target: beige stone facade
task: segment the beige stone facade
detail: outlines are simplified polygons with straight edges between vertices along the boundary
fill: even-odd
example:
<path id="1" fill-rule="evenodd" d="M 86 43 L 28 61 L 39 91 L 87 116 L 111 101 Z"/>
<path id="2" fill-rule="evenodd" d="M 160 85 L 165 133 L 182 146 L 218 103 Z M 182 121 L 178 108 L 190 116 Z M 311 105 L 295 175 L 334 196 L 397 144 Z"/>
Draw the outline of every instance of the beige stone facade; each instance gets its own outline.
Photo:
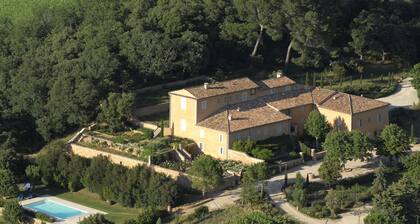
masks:
<path id="1" fill-rule="evenodd" d="M 234 140 L 250 138 L 255 141 L 267 139 L 267 138 L 284 134 L 300 135 L 304 134 L 304 122 L 312 110 L 317 110 L 326 117 L 329 122 L 337 129 L 346 130 L 358 129 L 370 136 L 374 136 L 388 124 L 388 104 L 375 100 L 319 88 L 312 88 L 297 84 L 292 80 L 284 76 L 280 76 L 276 78 L 255 82 L 247 78 L 243 78 L 214 84 L 206 83 L 202 85 L 170 92 L 170 128 L 164 132 L 176 136 L 190 139 L 196 142 L 202 152 L 219 159 L 230 159 L 251 162 L 235 152 L 229 154 Z"/>

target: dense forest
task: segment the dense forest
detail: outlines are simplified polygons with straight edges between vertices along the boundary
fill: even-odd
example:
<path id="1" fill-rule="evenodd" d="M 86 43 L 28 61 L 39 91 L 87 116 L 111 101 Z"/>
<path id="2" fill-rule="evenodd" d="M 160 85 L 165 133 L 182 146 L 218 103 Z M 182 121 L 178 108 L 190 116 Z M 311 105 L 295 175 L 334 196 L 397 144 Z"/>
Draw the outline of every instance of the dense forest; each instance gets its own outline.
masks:
<path id="1" fill-rule="evenodd" d="M 325 69 L 337 62 L 346 63 L 357 60 L 378 62 L 388 60 L 404 65 L 418 61 L 420 54 L 420 1 L 356 0 L 184 0 L 70 0 L 56 5 L 34 4 L 29 13 L 16 19 L 12 13 L 0 13 L 0 145 L 4 148 L 15 148 L 21 151 L 33 150 L 49 140 L 90 122 L 97 116 L 99 102 L 113 92 L 129 92 L 136 88 L 164 81 L 182 79 L 203 74 L 211 75 L 220 71 L 227 71 L 243 66 L 252 66 L 256 64 L 269 64 L 285 70 L 291 64 L 305 68 Z"/>

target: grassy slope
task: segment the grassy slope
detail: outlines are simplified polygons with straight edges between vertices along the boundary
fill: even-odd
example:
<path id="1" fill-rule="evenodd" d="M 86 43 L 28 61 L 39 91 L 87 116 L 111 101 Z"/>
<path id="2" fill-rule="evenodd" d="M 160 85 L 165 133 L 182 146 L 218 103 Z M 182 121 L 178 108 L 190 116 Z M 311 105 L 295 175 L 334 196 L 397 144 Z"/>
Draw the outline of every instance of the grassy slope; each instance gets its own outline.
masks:
<path id="1" fill-rule="evenodd" d="M 63 192 L 59 190 L 55 189 L 40 189 L 39 192 L 40 194 L 44 193 L 46 194 L 53 195 L 56 197 L 76 203 L 99 210 L 108 213 L 106 217 L 111 220 L 118 224 L 122 223 L 126 220 L 136 218 L 139 213 L 140 209 L 124 207 L 118 204 L 110 205 L 106 202 L 100 199 L 98 195 L 90 192 L 88 190 L 84 189 L 80 191 L 76 192 Z M 1 219 L 0 223 L 1 224 Z"/>

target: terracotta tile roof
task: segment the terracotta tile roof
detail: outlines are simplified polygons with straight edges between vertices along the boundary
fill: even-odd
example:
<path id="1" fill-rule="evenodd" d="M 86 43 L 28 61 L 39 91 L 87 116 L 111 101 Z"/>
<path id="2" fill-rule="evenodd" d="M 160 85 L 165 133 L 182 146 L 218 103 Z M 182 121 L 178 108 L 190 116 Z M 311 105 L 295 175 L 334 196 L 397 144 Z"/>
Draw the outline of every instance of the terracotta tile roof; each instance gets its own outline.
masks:
<path id="1" fill-rule="evenodd" d="M 267 105 L 263 102 L 259 100 L 254 100 L 228 106 L 224 108 L 208 118 L 198 123 L 197 125 L 204 127 L 221 131 L 232 132 L 238 131 L 250 128 L 283 121 L 291 119 L 290 117 L 280 112 L 276 111 Z M 228 118 L 229 114 L 232 116 L 230 122 Z M 236 109 L 240 108 L 239 111 Z"/>
<path id="2" fill-rule="evenodd" d="M 349 94 L 341 93 L 336 93 L 331 96 L 324 101 L 319 104 L 320 107 L 348 114 L 352 114 L 351 100 L 349 96 L 351 96 Z"/>
<path id="3" fill-rule="evenodd" d="M 197 86 L 188 88 L 185 89 L 195 97 L 198 99 L 203 98 L 211 97 L 213 96 L 236 92 L 251 89 L 259 87 L 256 83 L 248 78 L 239 78 L 241 79 L 237 79 L 211 84 L 209 84 L 207 89 L 204 88 L 204 85 Z"/>
<path id="4" fill-rule="evenodd" d="M 296 84 L 296 82 L 295 81 L 291 79 L 286 76 L 282 76 L 278 78 L 274 78 L 263 80 L 261 82 L 263 85 L 263 87 L 274 88 L 279 87 Z"/>
<path id="5" fill-rule="evenodd" d="M 352 101 L 353 113 L 357 113 L 367 111 L 369 110 L 387 106 L 390 104 L 384 102 L 360 96 L 350 95 Z"/>
<path id="6" fill-rule="evenodd" d="M 304 89 L 296 91 L 291 91 L 287 93 L 283 93 L 277 94 L 270 96 L 264 98 L 264 101 L 269 105 L 277 109 L 278 110 L 282 110 L 296 107 L 310 104 L 314 104 L 313 103 L 312 95 L 310 91 L 306 91 Z"/>
<path id="7" fill-rule="evenodd" d="M 349 114 L 353 114 L 362 112 L 367 111 L 378 108 L 388 106 L 388 104 L 380 101 L 363 97 L 339 92 L 339 93 L 334 94 L 319 105 L 320 107 L 332 110 Z"/>
<path id="8" fill-rule="evenodd" d="M 336 91 L 325 89 L 319 88 L 317 87 L 312 90 L 312 92 L 313 100 L 315 104 L 319 104 L 321 103 L 336 93 Z"/>

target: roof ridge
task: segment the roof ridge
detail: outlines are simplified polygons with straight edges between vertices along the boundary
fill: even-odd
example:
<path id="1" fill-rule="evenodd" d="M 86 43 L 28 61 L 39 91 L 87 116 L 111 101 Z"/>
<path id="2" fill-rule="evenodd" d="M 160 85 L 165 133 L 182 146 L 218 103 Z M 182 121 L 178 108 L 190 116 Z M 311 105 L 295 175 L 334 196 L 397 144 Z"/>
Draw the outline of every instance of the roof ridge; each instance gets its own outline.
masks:
<path id="1" fill-rule="evenodd" d="M 269 107 L 277 112 L 281 111 L 279 110 L 273 106 L 271 105 L 263 99 L 256 99 L 258 100 L 265 104 L 265 105 Z"/>
<path id="2" fill-rule="evenodd" d="M 230 121 L 229 116 L 232 116 L 229 111 L 229 108 L 226 108 L 227 116 L 227 133 L 230 133 Z"/>
<path id="3" fill-rule="evenodd" d="M 333 92 L 332 94 L 331 94 L 321 101 L 320 101 L 318 105 L 322 105 L 324 103 L 328 100 L 335 95 L 339 94 L 338 93 L 338 92 L 334 90 L 329 90 Z M 325 88 L 321 88 L 317 87 L 315 88 L 323 89 Z M 328 90 L 330 89 L 325 89 Z"/>
<path id="4" fill-rule="evenodd" d="M 347 94 L 349 97 L 350 112 L 350 114 L 353 114 L 353 107 L 352 98 L 351 94 Z"/>

